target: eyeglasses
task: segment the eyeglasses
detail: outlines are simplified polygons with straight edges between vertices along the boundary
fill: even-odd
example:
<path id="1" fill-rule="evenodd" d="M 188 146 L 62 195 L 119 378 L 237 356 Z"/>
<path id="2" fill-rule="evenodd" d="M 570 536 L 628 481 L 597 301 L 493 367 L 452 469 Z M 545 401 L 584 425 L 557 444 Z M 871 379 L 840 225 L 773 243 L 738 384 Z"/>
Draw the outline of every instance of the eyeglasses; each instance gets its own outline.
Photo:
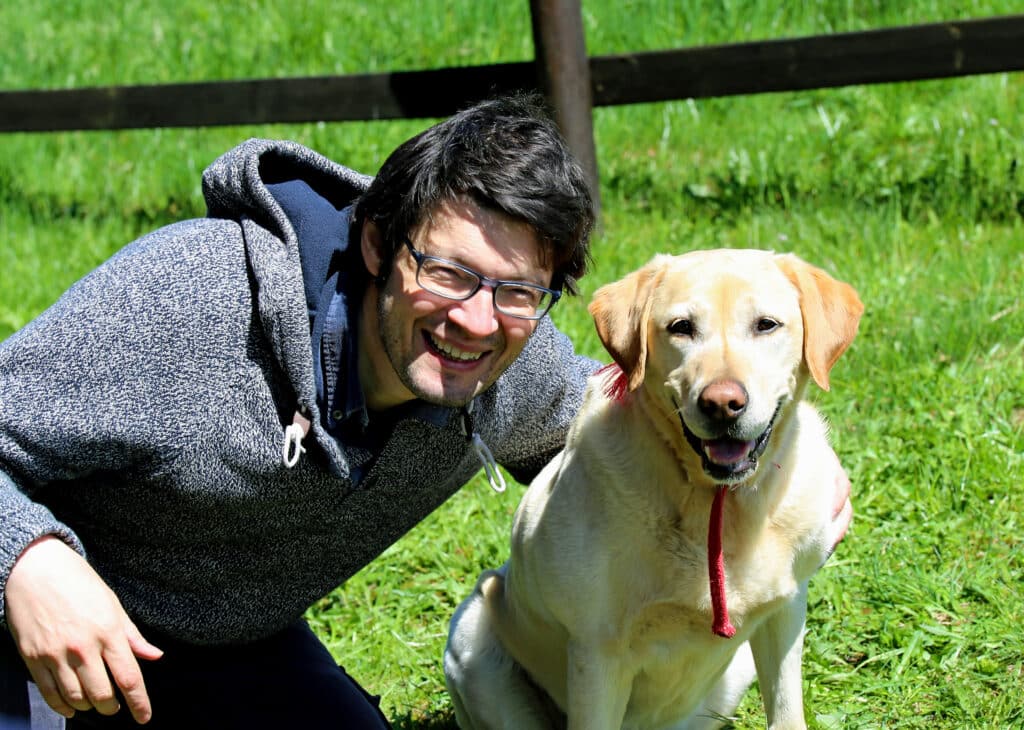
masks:
<path id="1" fill-rule="evenodd" d="M 530 320 L 537 320 L 543 317 L 561 296 L 562 292 L 526 282 L 491 279 L 451 260 L 425 254 L 415 249 L 409 239 L 405 237 L 404 242 L 417 265 L 416 280 L 418 285 L 425 290 L 442 297 L 459 301 L 470 299 L 485 285 L 492 288 L 493 304 L 496 310 L 509 316 Z"/>

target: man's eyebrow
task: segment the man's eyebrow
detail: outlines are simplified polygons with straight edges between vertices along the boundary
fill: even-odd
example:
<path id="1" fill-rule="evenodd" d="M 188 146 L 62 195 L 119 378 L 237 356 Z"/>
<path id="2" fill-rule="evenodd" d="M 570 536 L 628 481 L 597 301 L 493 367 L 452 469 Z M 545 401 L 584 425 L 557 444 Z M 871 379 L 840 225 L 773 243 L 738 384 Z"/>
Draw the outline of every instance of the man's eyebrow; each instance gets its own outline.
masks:
<path id="1" fill-rule="evenodd" d="M 420 245 L 413 243 L 413 247 L 424 254 L 458 264 L 478 274 L 504 282 L 515 283 L 523 283 L 548 288 L 550 284 L 546 280 L 546 272 L 542 271 L 543 267 L 538 261 L 534 266 L 528 276 L 517 275 L 509 277 L 501 277 L 493 276 L 464 261 L 459 256 L 451 254 L 444 255 L 434 252 L 432 242 L 427 241 Z M 550 277 L 554 278 L 554 272 L 551 272 Z"/>

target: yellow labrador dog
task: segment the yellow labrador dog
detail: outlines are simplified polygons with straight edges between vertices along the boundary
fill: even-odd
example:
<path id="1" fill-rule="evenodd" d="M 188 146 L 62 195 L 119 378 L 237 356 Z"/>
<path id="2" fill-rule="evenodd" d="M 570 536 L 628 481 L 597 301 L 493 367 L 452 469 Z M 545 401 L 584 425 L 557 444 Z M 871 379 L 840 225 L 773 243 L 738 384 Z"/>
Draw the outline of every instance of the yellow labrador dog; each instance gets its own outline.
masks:
<path id="1" fill-rule="evenodd" d="M 770 728 L 804 728 L 800 667 L 808 582 L 839 538 L 831 518 L 838 467 L 821 416 L 802 399 L 809 380 L 828 390 L 830 370 L 855 336 L 863 307 L 854 289 L 793 256 L 739 249 L 657 257 L 638 271 L 597 291 L 589 309 L 614 364 L 595 375 L 564 449 L 531 484 L 515 516 L 510 560 L 500 569 L 485 572 L 452 619 L 445 657 L 446 678 L 460 726 L 466 730 L 498 729 L 642 730 L 714 727 L 733 712 L 757 673 Z"/>

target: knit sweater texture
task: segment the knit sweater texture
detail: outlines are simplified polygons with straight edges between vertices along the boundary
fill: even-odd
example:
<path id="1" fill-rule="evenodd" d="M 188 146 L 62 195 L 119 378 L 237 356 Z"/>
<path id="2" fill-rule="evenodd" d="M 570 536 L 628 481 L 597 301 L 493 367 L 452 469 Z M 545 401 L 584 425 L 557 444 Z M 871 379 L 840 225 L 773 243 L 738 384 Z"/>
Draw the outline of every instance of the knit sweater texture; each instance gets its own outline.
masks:
<path id="1" fill-rule="evenodd" d="M 130 244 L 76 284 L 40 316 L 0 345 L 0 596 L 16 558 L 36 537 L 55 534 L 88 558 L 136 621 L 200 645 L 252 640 L 279 630 L 385 550 L 474 476 L 480 467 L 462 411 L 413 403 L 395 412 L 396 423 L 369 461 L 352 462 L 354 450 L 325 431 L 314 379 L 309 314 L 296 231 L 266 186 L 269 182 L 301 178 L 340 210 L 364 191 L 370 179 L 295 143 L 251 139 L 214 162 L 202 176 L 209 217 L 166 226 Z M 569 342 L 545 317 L 510 370 L 473 402 L 472 427 L 516 480 L 528 481 L 560 448 L 594 362 L 575 355 Z M 286 428 L 301 408 L 312 422 L 299 462 L 289 469 L 282 459 Z"/>

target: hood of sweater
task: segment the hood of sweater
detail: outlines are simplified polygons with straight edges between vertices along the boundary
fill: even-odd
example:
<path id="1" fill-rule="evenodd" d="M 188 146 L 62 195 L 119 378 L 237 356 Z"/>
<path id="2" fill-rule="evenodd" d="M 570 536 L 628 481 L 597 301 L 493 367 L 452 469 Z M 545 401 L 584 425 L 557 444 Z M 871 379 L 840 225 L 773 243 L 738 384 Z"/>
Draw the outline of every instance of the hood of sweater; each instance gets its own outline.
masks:
<path id="1" fill-rule="evenodd" d="M 226 152 L 209 165 L 202 175 L 203 194 L 210 217 L 237 219 L 244 216 L 253 219 L 279 235 L 285 242 L 295 246 L 295 235 L 288 218 L 266 186 L 275 183 L 298 179 L 304 180 L 320 195 L 339 209 L 346 207 L 369 186 L 372 177 L 338 164 L 312 150 L 294 142 L 252 138 Z"/>
<path id="2" fill-rule="evenodd" d="M 367 188 L 372 178 L 336 163 L 314 151 L 294 142 L 253 138 L 222 155 L 205 170 L 201 181 L 209 217 L 236 220 L 242 225 L 249 265 L 256 283 L 257 311 L 264 334 L 296 394 L 296 408 L 314 423 L 320 419 L 311 351 L 309 317 L 322 283 L 304 277 L 302 253 L 296 223 L 267 186 L 301 179 L 317 196 L 336 210 L 345 209 Z M 318 261 L 311 268 L 321 268 Z"/>

